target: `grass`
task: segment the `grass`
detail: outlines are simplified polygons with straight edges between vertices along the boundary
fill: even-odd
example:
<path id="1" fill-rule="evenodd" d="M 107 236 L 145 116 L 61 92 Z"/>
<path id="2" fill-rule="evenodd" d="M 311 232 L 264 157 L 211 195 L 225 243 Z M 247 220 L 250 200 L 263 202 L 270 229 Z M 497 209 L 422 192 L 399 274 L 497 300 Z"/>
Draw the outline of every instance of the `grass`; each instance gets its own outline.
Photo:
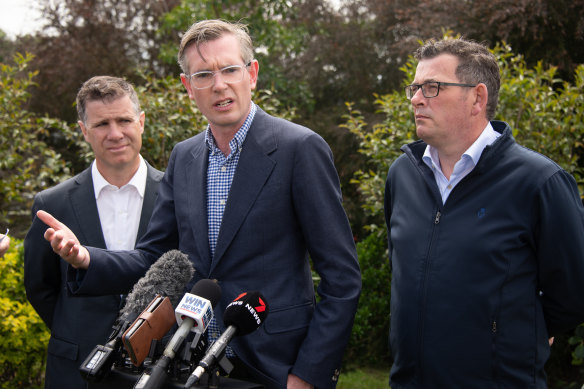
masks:
<path id="1" fill-rule="evenodd" d="M 343 371 L 339 378 L 337 389 L 389 389 L 388 383 L 389 375 L 389 367 L 385 369 L 379 368 L 361 368 L 347 371 Z"/>

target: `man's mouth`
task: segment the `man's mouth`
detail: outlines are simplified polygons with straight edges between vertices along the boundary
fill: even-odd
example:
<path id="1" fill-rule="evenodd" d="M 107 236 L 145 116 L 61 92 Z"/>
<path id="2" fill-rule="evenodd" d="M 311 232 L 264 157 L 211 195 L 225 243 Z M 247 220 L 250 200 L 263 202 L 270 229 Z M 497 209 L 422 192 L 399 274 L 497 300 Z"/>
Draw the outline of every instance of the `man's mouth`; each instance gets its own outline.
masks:
<path id="1" fill-rule="evenodd" d="M 125 149 L 127 145 L 123 144 L 125 145 L 122 145 L 110 146 L 109 149 L 111 152 L 118 152 Z"/>
<path id="2" fill-rule="evenodd" d="M 225 107 L 232 103 L 234 101 L 230 99 L 227 99 L 215 104 L 216 106 L 220 108 Z"/>

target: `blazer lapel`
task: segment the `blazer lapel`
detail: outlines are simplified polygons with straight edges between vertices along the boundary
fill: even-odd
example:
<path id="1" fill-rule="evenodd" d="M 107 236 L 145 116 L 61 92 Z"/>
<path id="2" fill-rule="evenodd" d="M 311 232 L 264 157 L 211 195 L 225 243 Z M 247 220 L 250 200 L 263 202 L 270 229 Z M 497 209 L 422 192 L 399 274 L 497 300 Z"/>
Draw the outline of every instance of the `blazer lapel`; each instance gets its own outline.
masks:
<path id="1" fill-rule="evenodd" d="M 267 125 L 266 114 L 258 108 L 258 110 L 244 142 L 236 171 L 230 190 L 229 196 L 222 220 L 213 262 L 211 266 L 211 272 L 215 268 L 233 239 L 275 167 L 275 161 L 269 157 L 269 153 L 277 148 L 273 129 Z"/>
<path id="2" fill-rule="evenodd" d="M 143 236 L 146 231 L 158 193 L 154 188 L 154 185 L 161 180 L 163 173 L 159 172 L 146 162 L 147 168 L 147 177 L 145 190 L 140 219 L 136 242 L 142 236 Z"/>
<path id="3" fill-rule="evenodd" d="M 187 186 L 183 189 L 194 195 L 188 197 L 188 208 L 189 216 L 193 230 L 193 236 L 196 241 L 196 245 L 201 262 L 197 264 L 208 268 L 196 270 L 202 274 L 210 274 L 208 272 L 211 260 L 209 245 L 208 230 L 206 183 L 207 179 L 207 161 L 208 153 L 203 136 L 200 141 L 196 144 L 191 153 L 193 157 L 185 169 Z"/>
<path id="4" fill-rule="evenodd" d="M 71 205 L 79 226 L 82 236 L 77 237 L 82 241 L 87 245 L 102 248 L 106 247 L 99 218 L 91 173 L 91 167 L 81 173 L 77 178 L 75 188 L 71 190 L 70 195 Z"/>

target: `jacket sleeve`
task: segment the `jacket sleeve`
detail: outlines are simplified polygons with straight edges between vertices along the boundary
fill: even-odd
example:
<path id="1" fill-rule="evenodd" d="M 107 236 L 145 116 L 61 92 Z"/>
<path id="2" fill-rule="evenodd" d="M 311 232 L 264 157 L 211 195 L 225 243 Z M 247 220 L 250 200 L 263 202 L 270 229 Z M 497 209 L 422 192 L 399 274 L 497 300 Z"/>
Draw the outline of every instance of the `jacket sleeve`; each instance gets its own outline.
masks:
<path id="1" fill-rule="evenodd" d="M 307 335 L 300 348 L 292 373 L 320 388 L 335 387 L 340 368 L 344 351 L 350 337 L 361 289 L 361 276 L 352 232 L 343 207 L 339 181 L 330 149 L 324 140 L 316 134 L 310 134 L 301 143 L 302 151 L 295 153 L 293 187 L 294 207 L 302 229 L 314 267 L 321 279 L 318 289 L 319 300 L 309 326 Z"/>
<path id="2" fill-rule="evenodd" d="M 536 233 L 538 268 L 538 283 L 548 332 L 551 337 L 559 332 L 573 328 L 584 321 L 584 210 L 576 183 L 572 176 L 563 170 L 559 170 L 541 187 L 539 203 L 540 210 L 539 227 Z"/>
<path id="3" fill-rule="evenodd" d="M 61 258 L 53 252 L 49 244 L 44 238 L 44 233 L 48 227 L 35 216 L 38 209 L 45 209 L 42 198 L 38 195 L 35 198 L 32 209 L 33 221 L 24 241 L 24 282 L 27 298 L 33 307 L 48 327 L 51 329 L 54 312 L 60 289 L 61 281 Z"/>

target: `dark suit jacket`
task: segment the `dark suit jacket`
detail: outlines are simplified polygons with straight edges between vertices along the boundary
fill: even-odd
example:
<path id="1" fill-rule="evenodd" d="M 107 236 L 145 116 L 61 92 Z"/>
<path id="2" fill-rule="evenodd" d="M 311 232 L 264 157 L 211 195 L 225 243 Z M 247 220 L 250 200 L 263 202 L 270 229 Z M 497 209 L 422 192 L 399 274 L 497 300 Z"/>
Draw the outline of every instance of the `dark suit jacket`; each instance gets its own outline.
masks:
<path id="1" fill-rule="evenodd" d="M 81 378 L 79 367 L 92 349 L 98 344 L 104 344 L 112 329 L 112 325 L 120 309 L 120 294 L 97 297 L 73 297 L 66 292 L 66 262 L 53 252 L 48 242 L 44 240 L 43 235 L 47 226 L 35 216 L 38 210 L 45 210 L 67 225 L 76 235 L 82 244 L 105 248 L 105 242 L 102 231 L 95 198 L 91 171 L 89 167 L 78 175 L 52 188 L 36 194 L 32 210 L 33 222 L 24 242 L 25 268 L 25 286 L 27 298 L 51 331 L 51 337 L 49 343 L 45 384 L 47 388 L 85 388 L 88 384 Z M 148 173 L 138 233 L 138 237 L 142 236 L 147 228 L 157 195 L 157 188 L 164 174 L 147 164 Z"/>
<path id="2" fill-rule="evenodd" d="M 188 255 L 197 270 L 191 284 L 202 278 L 218 279 L 222 290 L 222 298 L 215 311 L 218 323 L 223 324 L 222 315 L 228 303 L 244 291 L 260 290 L 269 304 L 269 313 L 264 325 L 251 334 L 234 339 L 231 344 L 240 359 L 248 365 L 259 382 L 270 388 L 284 388 L 289 371 L 321 388 L 335 386 L 344 350 L 349 338 L 361 288 L 361 278 L 352 233 L 343 207 L 339 181 L 330 149 L 320 136 L 304 127 L 270 116 L 258 109 L 243 145 L 224 214 L 213 260 L 209 250 L 206 199 L 208 152 L 202 133 L 176 145 L 170 158 L 169 165 L 159 189 L 159 195 L 148 231 L 138 244 L 136 250 L 128 252 L 111 252 L 90 248 L 91 263 L 87 271 L 76 271 L 70 266 L 69 278 L 72 293 L 95 294 L 126 292 L 162 253 L 177 248 Z M 318 291 L 320 301 L 316 305 L 309 255 L 321 279 Z M 105 285 L 104 279 L 112 281 Z"/>

